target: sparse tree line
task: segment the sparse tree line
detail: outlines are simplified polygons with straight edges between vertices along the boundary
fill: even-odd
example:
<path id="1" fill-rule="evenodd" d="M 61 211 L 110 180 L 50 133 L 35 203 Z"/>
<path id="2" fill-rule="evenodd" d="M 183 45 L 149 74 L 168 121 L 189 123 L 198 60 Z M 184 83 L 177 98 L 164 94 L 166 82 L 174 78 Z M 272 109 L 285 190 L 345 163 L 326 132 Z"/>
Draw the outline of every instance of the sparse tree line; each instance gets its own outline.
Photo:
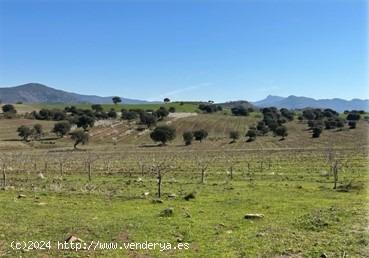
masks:
<path id="1" fill-rule="evenodd" d="M 79 144 L 84 144 L 88 142 L 88 135 L 87 131 L 94 126 L 95 121 L 105 119 L 118 119 L 118 113 L 112 108 L 106 112 L 101 104 L 93 104 L 90 109 L 83 109 L 72 106 L 65 107 L 64 110 L 56 109 L 48 109 L 44 108 L 38 111 L 33 111 L 25 115 L 26 118 L 38 120 L 46 120 L 57 121 L 51 132 L 61 138 L 69 134 L 75 142 L 74 148 Z M 324 129 L 327 130 L 336 129 L 341 130 L 347 124 L 351 130 L 356 128 L 357 122 L 365 112 L 353 110 L 344 112 L 346 119 L 342 117 L 339 113 L 331 109 L 304 109 L 297 119 L 302 122 L 306 121 L 313 138 L 318 138 Z M 130 109 L 121 109 L 121 114 L 120 119 L 130 121 L 128 122 L 136 121 L 140 126 L 136 130 L 153 129 L 150 135 L 151 139 L 164 145 L 176 138 L 176 131 L 173 127 L 166 125 L 155 127 L 158 121 L 162 121 L 172 112 L 176 111 L 174 107 L 165 108 L 163 105 L 156 110 Z M 278 109 L 274 107 L 269 107 L 260 109 L 263 116 L 262 120 L 258 121 L 256 125 L 251 126 L 245 134 L 248 142 L 254 141 L 259 136 L 265 136 L 270 132 L 275 136 L 280 136 L 282 141 L 289 135 L 285 123 L 293 120 L 295 116 L 295 112 L 284 108 Z M 17 130 L 18 134 L 24 141 L 35 140 L 40 140 L 43 134 L 42 127 L 39 123 L 33 126 L 22 125 Z M 198 130 L 184 132 L 182 136 L 185 145 L 190 145 L 195 140 L 200 142 L 208 137 L 208 132 L 202 128 Z M 198 108 L 205 113 L 212 113 L 223 110 L 221 106 L 209 101 L 208 103 L 201 103 Z M 243 106 L 237 106 L 230 109 L 234 116 L 246 116 L 255 111 L 253 108 L 246 108 Z M 4 117 L 9 118 L 14 117 L 17 112 L 13 105 L 7 104 L 2 106 Z M 236 142 L 241 136 L 240 132 L 232 130 L 228 133 L 232 143 Z M 119 103 L 118 99 L 115 99 L 114 104 Z M 170 99 L 165 99 L 164 102 L 169 103 Z M 71 132 L 72 127 L 79 128 Z"/>
<path id="2" fill-rule="evenodd" d="M 355 129 L 357 125 L 357 121 L 361 120 L 361 115 L 366 113 L 363 111 L 358 111 L 354 110 L 350 111 L 345 111 L 343 115 L 346 115 L 346 119 L 342 117 L 341 118 L 339 113 L 331 109 L 305 109 L 302 113 L 298 118 L 299 121 L 303 121 L 306 120 L 309 129 L 312 133 L 312 138 L 319 138 L 323 130 L 330 130 L 334 129 L 341 130 L 345 127 L 346 123 L 350 129 Z"/>

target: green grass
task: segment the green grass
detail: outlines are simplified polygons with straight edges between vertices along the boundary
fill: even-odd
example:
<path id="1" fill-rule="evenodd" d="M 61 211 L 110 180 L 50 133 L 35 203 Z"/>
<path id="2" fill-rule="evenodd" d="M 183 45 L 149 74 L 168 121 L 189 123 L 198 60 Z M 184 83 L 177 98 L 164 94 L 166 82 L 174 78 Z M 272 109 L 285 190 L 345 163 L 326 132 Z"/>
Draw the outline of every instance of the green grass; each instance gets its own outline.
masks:
<path id="1" fill-rule="evenodd" d="M 79 193 L 67 192 L 57 193 L 44 190 L 37 192 L 22 192 L 28 197 L 17 200 L 17 191 L 8 191 L 0 193 L 0 199 L 2 203 L 0 229 L 5 232 L 0 239 L 7 244 L 15 239 L 24 240 L 52 240 L 54 247 L 57 240 L 62 241 L 69 235 L 75 235 L 86 241 L 96 241 L 117 242 L 122 245 L 123 241 L 146 242 L 168 242 L 175 246 L 178 241 L 190 243 L 190 249 L 181 251 L 95 251 L 63 252 L 74 257 L 86 257 L 88 252 L 93 256 L 118 257 L 123 253 L 131 255 L 136 252 L 159 257 L 165 257 L 170 254 L 182 257 L 214 257 L 221 254 L 228 257 L 253 257 L 281 255 L 304 255 L 308 257 L 318 257 L 324 252 L 330 257 L 338 257 L 344 253 L 353 257 L 363 257 L 367 247 L 368 233 L 363 230 L 366 224 L 366 215 L 363 207 L 368 201 L 365 192 L 343 193 L 334 192 L 329 188 L 318 188 L 325 184 L 285 182 L 261 181 L 252 184 L 242 181 L 220 182 L 216 185 L 209 184 L 205 185 L 193 184 L 180 188 L 178 184 L 164 184 L 165 193 L 175 192 L 181 197 L 181 191 L 197 190 L 197 198 L 188 202 L 182 199 L 172 200 L 164 197 L 164 204 L 155 204 L 151 202 L 151 197 L 146 199 L 140 196 L 145 189 L 152 190 L 153 186 L 131 186 L 124 194 L 111 196 L 107 193 Z M 265 218 L 257 221 L 248 221 L 243 218 L 245 213 L 264 213 Z M 174 216 L 167 218 L 159 217 L 160 212 L 167 207 L 174 207 Z M 22 255 L 26 257 L 34 257 L 44 252 L 32 250 Z M 54 249 L 48 253 L 54 257 L 61 256 L 62 252 Z M 17 253 L 6 248 L 1 251 L 12 257 Z M 104 180 L 94 180 L 93 185 L 102 184 Z M 122 188 L 127 186 L 126 180 L 121 180 Z M 190 219 L 185 214 L 191 214 Z"/>
<path id="2" fill-rule="evenodd" d="M 216 161 L 210 164 L 205 184 L 199 183 L 200 173 L 189 166 L 192 161 L 190 153 L 182 158 L 169 154 L 177 165 L 173 172 L 165 175 L 162 189 L 163 203 L 153 203 L 156 191 L 156 181 L 153 175 L 139 175 L 135 162 L 141 156 L 146 154 L 133 153 L 128 157 L 118 155 L 110 158 L 122 164 L 129 169 L 124 173 L 115 170 L 108 174 L 100 167 L 109 155 L 95 163 L 91 181 L 87 181 L 87 174 L 80 168 L 70 167 L 61 179 L 56 166 L 50 166 L 44 180 L 37 178 L 37 170 L 31 170 L 9 173 L 8 183 L 12 186 L 0 192 L 0 218 L 0 254 L 9 257 L 43 257 L 47 255 L 54 257 L 66 256 L 71 257 L 114 257 L 147 255 L 151 257 L 218 257 L 272 257 L 280 255 L 307 257 L 318 257 L 324 253 L 330 257 L 339 257 L 344 254 L 353 257 L 364 257 L 368 252 L 367 209 L 368 196 L 365 185 L 368 179 L 367 163 L 364 156 L 349 152 L 340 154 L 352 162 L 340 175 L 339 186 L 353 180 L 356 187 L 347 192 L 339 192 L 332 189 L 332 178 L 321 177 L 320 173 L 324 163 L 320 153 L 307 152 L 299 154 L 289 152 L 287 157 L 281 153 L 268 155 L 266 160 L 271 160 L 272 166 L 259 171 L 260 153 L 239 153 L 232 155 L 244 163 L 237 163 L 232 181 L 225 173 L 226 162 L 221 152 L 213 155 Z M 95 251 L 62 251 L 58 250 L 17 252 L 8 247 L 12 240 L 50 240 L 55 248 L 56 241 L 62 241 L 72 234 L 86 241 L 116 242 L 122 246 L 124 241 L 135 242 L 168 242 L 175 246 L 178 242 L 190 243 L 190 250 L 154 251 L 101 250 Z M 265 217 L 259 220 L 244 220 L 245 213 L 263 213 Z M 169 207 L 175 209 L 172 217 L 159 217 L 160 212 Z M 184 194 L 196 191 L 196 198 L 188 202 L 183 199 Z M 251 171 L 246 172 L 245 159 L 251 161 Z M 174 192 L 178 198 L 172 199 L 167 197 Z M 26 198 L 16 198 L 20 194 L 24 194 Z M 131 178 L 127 171 L 133 171 Z M 138 176 L 142 178 L 142 182 L 137 181 Z M 150 192 L 145 198 L 143 192 Z M 75 154 L 77 159 L 82 157 Z"/>

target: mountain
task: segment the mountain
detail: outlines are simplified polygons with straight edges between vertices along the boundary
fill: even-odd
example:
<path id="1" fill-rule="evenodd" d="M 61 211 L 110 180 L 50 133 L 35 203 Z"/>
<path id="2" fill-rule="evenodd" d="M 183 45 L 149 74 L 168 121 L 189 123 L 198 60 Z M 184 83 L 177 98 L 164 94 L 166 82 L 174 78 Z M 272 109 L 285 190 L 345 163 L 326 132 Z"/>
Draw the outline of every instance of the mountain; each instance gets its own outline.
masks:
<path id="1" fill-rule="evenodd" d="M 64 91 L 55 89 L 42 84 L 36 83 L 29 83 L 23 85 L 12 87 L 0 88 L 0 99 L 2 103 L 14 103 L 18 102 L 29 103 L 88 103 L 101 104 L 112 103 L 112 97 L 103 97 L 92 95 L 83 95 Z M 132 99 L 122 98 L 122 103 L 129 104 L 136 104 L 149 103 L 148 101 Z"/>
<path id="2" fill-rule="evenodd" d="M 258 107 L 265 107 L 274 106 L 280 108 L 296 109 L 311 108 L 330 108 L 339 112 L 342 112 L 346 110 L 362 110 L 369 111 L 369 100 L 365 99 L 366 100 L 358 99 L 346 100 L 337 98 L 329 99 L 319 99 L 317 100 L 312 98 L 304 97 L 293 96 L 293 95 L 287 97 L 273 96 L 270 95 L 265 99 L 258 101 L 252 103 Z"/>

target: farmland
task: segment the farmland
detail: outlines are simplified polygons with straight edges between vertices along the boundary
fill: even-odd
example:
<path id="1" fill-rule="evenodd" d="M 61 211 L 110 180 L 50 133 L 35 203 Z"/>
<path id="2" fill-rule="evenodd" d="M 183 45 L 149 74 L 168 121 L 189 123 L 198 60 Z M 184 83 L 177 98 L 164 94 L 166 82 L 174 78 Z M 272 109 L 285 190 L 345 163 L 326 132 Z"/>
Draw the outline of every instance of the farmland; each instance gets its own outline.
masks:
<path id="1" fill-rule="evenodd" d="M 149 135 L 150 130 L 137 131 L 138 124 L 134 121 L 111 120 L 97 121 L 94 127 L 89 130 L 90 143 L 73 151 L 73 142 L 67 137 L 59 138 L 50 132 L 55 122 L 20 118 L 0 120 L 1 175 L 0 210 L 0 255 L 7 257 L 143 257 L 213 257 L 218 256 L 231 257 L 364 257 L 368 252 L 368 199 L 367 184 L 368 180 L 367 139 L 368 124 L 365 120 L 359 121 L 356 129 L 325 130 L 319 138 L 312 138 L 305 122 L 293 121 L 286 123 L 289 134 L 283 141 L 269 133 L 246 143 L 245 132 L 259 120 L 262 114 L 255 112 L 242 118 L 222 113 L 206 114 L 191 112 L 178 112 L 159 122 L 159 125 L 170 125 L 176 129 L 177 137 L 165 146 L 154 144 Z M 102 250 L 57 250 L 56 241 L 63 241 L 71 236 L 79 237 L 85 244 L 94 241 L 117 243 L 118 247 L 130 242 L 147 242 L 169 243 L 175 247 L 179 243 L 189 243 L 189 250 L 140 250 L 132 249 Z M 45 133 L 42 139 L 26 142 L 18 138 L 16 130 L 21 125 L 32 125 L 42 123 Z M 45 250 L 12 250 L 9 244 L 15 239 L 25 241 L 52 241 L 52 248 Z M 194 142 L 189 146 L 185 146 L 181 137 L 183 132 L 200 128 L 207 130 L 210 136 L 202 142 Z M 229 133 L 232 129 L 242 133 L 242 138 L 230 144 Z M 245 219 L 245 213 L 264 215 L 258 219 Z"/>

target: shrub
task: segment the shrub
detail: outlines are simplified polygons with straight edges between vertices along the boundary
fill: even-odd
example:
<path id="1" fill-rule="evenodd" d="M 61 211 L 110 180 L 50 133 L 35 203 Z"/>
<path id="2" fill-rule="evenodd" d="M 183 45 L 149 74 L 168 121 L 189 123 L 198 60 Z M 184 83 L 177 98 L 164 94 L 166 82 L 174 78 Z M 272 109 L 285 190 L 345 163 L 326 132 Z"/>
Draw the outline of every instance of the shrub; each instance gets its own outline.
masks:
<path id="1" fill-rule="evenodd" d="M 350 129 L 355 129 L 356 127 L 356 121 L 349 121 L 348 124 Z"/>
<path id="2" fill-rule="evenodd" d="M 284 126 L 278 126 L 275 131 L 276 135 L 283 137 L 281 138 L 282 140 L 286 138 L 285 137 L 289 134 L 287 132 L 287 128 Z"/>
<path id="3" fill-rule="evenodd" d="M 191 145 L 192 142 L 194 137 L 193 133 L 189 131 L 185 132 L 184 132 L 182 136 L 183 136 L 183 139 L 186 145 Z"/>
<path id="4" fill-rule="evenodd" d="M 71 139 L 75 141 L 74 145 L 74 149 L 77 149 L 77 145 L 81 143 L 83 145 L 88 143 L 89 139 L 89 135 L 88 133 L 84 131 L 79 129 L 78 131 L 78 129 L 70 133 L 71 137 Z"/>
<path id="5" fill-rule="evenodd" d="M 239 107 L 233 107 L 231 110 L 232 114 L 236 116 L 248 116 L 249 114 L 249 113 L 246 108 L 242 106 L 237 106 Z"/>
<path id="6" fill-rule="evenodd" d="M 193 132 L 194 137 L 196 141 L 198 141 L 202 142 L 202 140 L 206 139 L 208 135 L 208 132 L 206 130 L 202 129 L 198 130 L 197 130 Z"/>
<path id="7" fill-rule="evenodd" d="M 176 135 L 176 131 L 175 128 L 165 125 L 163 126 L 159 126 L 155 128 L 153 132 L 151 132 L 150 136 L 152 140 L 157 141 L 155 142 L 160 142 L 164 145 L 169 141 L 173 140 L 174 139 Z"/>
<path id="8" fill-rule="evenodd" d="M 55 124 L 53 130 L 51 131 L 57 135 L 57 136 L 62 137 L 69 133 L 69 132 L 71 129 L 71 124 L 67 121 L 61 121 L 63 122 L 58 122 Z"/>
<path id="9" fill-rule="evenodd" d="M 246 141 L 250 142 L 254 140 L 255 140 L 256 136 L 257 136 L 256 129 L 254 128 L 250 128 L 247 132 L 245 136 L 250 138 Z"/>
<path id="10" fill-rule="evenodd" d="M 229 136 L 232 140 L 232 142 L 234 142 L 238 139 L 239 139 L 240 134 L 239 133 L 238 131 L 230 131 Z"/>
<path id="11" fill-rule="evenodd" d="M 23 125 L 19 127 L 18 126 L 17 131 L 19 136 L 25 141 L 29 141 L 29 137 L 33 135 L 33 129 L 30 128 L 30 127 Z"/>
<path id="12" fill-rule="evenodd" d="M 319 138 L 321 133 L 322 133 L 322 128 L 320 127 L 315 127 L 311 130 L 313 131 L 312 136 L 314 138 Z"/>

